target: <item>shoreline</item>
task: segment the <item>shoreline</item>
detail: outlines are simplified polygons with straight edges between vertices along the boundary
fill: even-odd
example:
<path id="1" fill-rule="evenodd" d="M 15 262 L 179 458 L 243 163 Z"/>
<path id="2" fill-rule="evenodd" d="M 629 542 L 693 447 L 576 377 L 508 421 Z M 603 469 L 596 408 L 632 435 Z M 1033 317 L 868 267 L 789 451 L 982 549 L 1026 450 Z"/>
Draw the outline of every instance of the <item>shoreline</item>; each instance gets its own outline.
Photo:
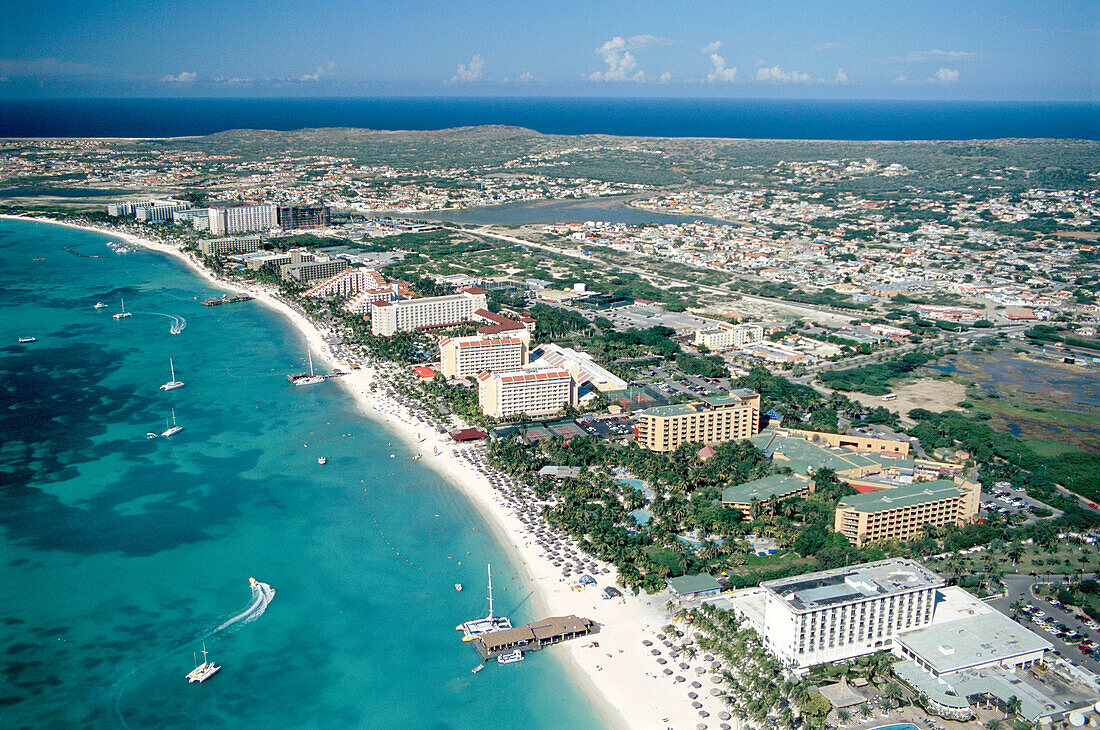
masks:
<path id="1" fill-rule="evenodd" d="M 585 565 L 596 564 L 600 570 L 577 571 L 568 581 L 529 528 L 547 526 L 539 517 L 533 523 L 521 500 L 511 496 L 512 479 L 483 465 L 484 447 L 457 444 L 396 397 L 382 376 L 397 365 L 359 362 L 358 358 L 341 356 L 325 338 L 325 332 L 303 312 L 284 301 L 268 287 L 257 284 L 242 285 L 220 279 L 177 246 L 106 226 L 86 225 L 37 217 L 0 214 L 0 219 L 35 221 L 115 236 L 131 244 L 178 260 L 205 282 L 220 289 L 246 293 L 286 320 L 314 353 L 331 368 L 339 364 L 346 373 L 336 378 L 362 414 L 400 438 L 413 451 L 423 454 L 422 463 L 440 475 L 472 503 L 501 546 L 510 552 L 532 586 L 532 603 L 538 616 L 575 614 L 594 620 L 600 629 L 589 638 L 564 643 L 551 649 L 578 689 L 591 702 L 600 718 L 612 728 L 693 728 L 703 720 L 687 695 L 690 680 L 704 678 L 691 676 L 680 686 L 652 652 L 667 654 L 658 635 L 671 620 L 663 606 L 666 597 L 642 595 L 611 600 L 600 597 L 603 585 L 614 585 L 614 566 L 583 555 Z M 716 717 L 725 707 L 716 698 L 705 694 L 713 685 L 708 682 L 700 692 L 710 727 L 718 727 Z M 570 587 L 580 571 L 596 574 L 599 584 L 577 592 Z M 576 550 L 576 543 L 567 536 L 556 538 L 567 552 Z M 674 666 L 686 660 L 667 658 Z M 642 644 L 647 639 L 656 649 Z M 350 370 L 351 362 L 361 366 Z"/>

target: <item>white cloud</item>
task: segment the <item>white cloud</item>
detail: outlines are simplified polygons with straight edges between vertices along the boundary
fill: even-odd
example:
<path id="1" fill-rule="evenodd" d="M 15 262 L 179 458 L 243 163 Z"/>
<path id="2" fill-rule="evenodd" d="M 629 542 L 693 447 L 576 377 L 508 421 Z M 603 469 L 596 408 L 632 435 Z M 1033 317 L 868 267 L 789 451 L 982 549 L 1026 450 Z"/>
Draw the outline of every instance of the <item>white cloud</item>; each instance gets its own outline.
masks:
<path id="1" fill-rule="evenodd" d="M 315 82 L 320 80 L 324 76 L 331 74 L 336 67 L 336 63 L 334 61 L 330 61 L 323 66 L 318 66 L 313 74 L 302 74 L 298 80 L 304 82 Z"/>
<path id="2" fill-rule="evenodd" d="M 451 83 L 460 82 L 472 82 L 482 79 L 485 62 L 479 54 L 475 54 L 468 65 L 462 63 L 458 63 L 455 75 L 451 79 Z"/>
<path id="3" fill-rule="evenodd" d="M 671 79 L 671 73 L 668 71 L 664 71 L 657 80 L 661 83 L 668 83 Z"/>
<path id="4" fill-rule="evenodd" d="M 900 75 L 894 79 L 894 83 L 902 84 L 909 83 L 909 79 L 904 75 Z"/>
<path id="5" fill-rule="evenodd" d="M 702 48 L 701 52 L 708 55 L 714 67 L 713 71 L 707 74 L 706 78 L 707 82 L 713 83 L 718 82 L 733 82 L 736 77 L 737 69 L 734 67 L 727 67 L 725 59 L 716 52 L 721 49 L 722 45 L 721 41 L 715 41 Z"/>
<path id="6" fill-rule="evenodd" d="M 958 70 L 942 67 L 933 75 L 931 80 L 946 84 L 958 82 L 960 75 Z"/>
<path id="7" fill-rule="evenodd" d="M 796 71 L 787 72 L 783 71 L 779 65 L 772 67 L 764 67 L 758 68 L 755 77 L 757 81 L 777 83 L 807 83 L 811 81 L 811 77 L 808 74 Z"/>
<path id="8" fill-rule="evenodd" d="M 529 71 L 524 71 L 517 79 L 517 81 L 522 82 L 530 82 L 536 79 Z"/>
<path id="9" fill-rule="evenodd" d="M 253 79 L 249 77 L 217 77 L 213 80 L 217 83 L 228 85 L 244 85 L 252 83 Z"/>
<path id="10" fill-rule="evenodd" d="M 631 52 L 656 45 L 666 45 L 673 41 L 650 35 L 640 35 L 627 38 L 617 36 L 605 42 L 595 52 L 607 65 L 607 70 L 594 72 L 583 76 L 586 80 L 595 81 L 613 82 L 632 81 L 641 82 L 646 80 L 645 72 L 639 69 L 635 57 Z M 659 80 L 665 76 L 663 73 Z"/>
<path id="11" fill-rule="evenodd" d="M 911 52 L 906 56 L 905 61 L 910 62 L 941 61 L 966 61 L 975 60 L 978 54 L 966 51 L 945 51 L 937 49 L 932 49 L 927 51 L 917 51 Z"/>
<path id="12" fill-rule="evenodd" d="M 840 46 L 840 42 L 829 42 L 813 46 L 812 45 L 812 50 L 816 52 L 820 52 L 835 49 Z"/>
<path id="13" fill-rule="evenodd" d="M 845 84 L 849 83 L 849 78 L 843 70 L 839 68 L 834 79 L 834 84 Z"/>
<path id="14" fill-rule="evenodd" d="M 160 81 L 165 83 L 188 84 L 193 83 L 197 77 L 197 73 L 190 71 L 184 71 L 175 76 L 171 75 L 166 75 L 161 78 Z"/>

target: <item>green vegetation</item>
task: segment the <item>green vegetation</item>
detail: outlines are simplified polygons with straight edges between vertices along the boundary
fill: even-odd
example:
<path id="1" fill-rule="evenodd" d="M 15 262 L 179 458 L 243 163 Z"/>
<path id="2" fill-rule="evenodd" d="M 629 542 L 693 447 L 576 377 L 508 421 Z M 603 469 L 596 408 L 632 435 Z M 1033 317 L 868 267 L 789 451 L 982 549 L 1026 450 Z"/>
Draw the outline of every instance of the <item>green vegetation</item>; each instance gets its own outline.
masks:
<path id="1" fill-rule="evenodd" d="M 934 359 L 935 355 L 923 353 L 909 352 L 896 360 L 849 369 L 828 371 L 820 374 L 819 379 L 828 386 L 836 390 L 861 392 L 873 395 L 884 395 L 890 392 L 893 383 Z"/>

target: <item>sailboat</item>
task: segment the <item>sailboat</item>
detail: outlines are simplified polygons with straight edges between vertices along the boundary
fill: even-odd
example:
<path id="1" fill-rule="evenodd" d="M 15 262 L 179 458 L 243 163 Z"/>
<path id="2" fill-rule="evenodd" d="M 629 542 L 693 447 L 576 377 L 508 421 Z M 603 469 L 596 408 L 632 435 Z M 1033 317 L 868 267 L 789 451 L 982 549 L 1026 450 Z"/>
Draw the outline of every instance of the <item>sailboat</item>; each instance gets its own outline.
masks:
<path id="1" fill-rule="evenodd" d="M 221 667 L 208 660 L 207 652 L 205 648 L 205 642 L 203 642 L 202 652 L 204 656 L 204 662 L 196 665 L 194 669 L 186 675 L 189 683 L 197 682 L 201 683 L 219 671 Z"/>
<path id="2" fill-rule="evenodd" d="M 304 374 L 288 375 L 288 377 L 295 386 L 301 386 L 319 383 L 325 380 L 324 376 L 315 374 L 312 361 L 311 352 L 309 354 L 309 375 Z"/>
<path id="3" fill-rule="evenodd" d="M 159 386 L 160 389 L 166 391 L 179 388 L 184 386 L 183 382 L 176 379 L 174 372 L 174 362 L 170 357 L 170 362 L 171 380 Z"/>
<path id="4" fill-rule="evenodd" d="M 132 316 L 132 313 L 126 311 L 125 309 L 124 298 L 120 297 L 120 303 L 121 307 L 120 312 L 116 313 L 112 315 L 115 320 L 118 320 Z"/>
<path id="5" fill-rule="evenodd" d="M 508 616 L 494 616 L 493 599 L 491 577 L 491 565 L 487 565 L 488 581 L 489 612 L 486 617 L 471 620 L 456 626 L 456 630 L 464 632 L 463 641 L 470 641 L 481 635 L 502 630 L 511 629 L 512 625 Z"/>
<path id="6" fill-rule="evenodd" d="M 168 421 L 166 418 L 166 430 L 160 435 L 164 437 L 169 437 L 183 430 L 183 427 L 176 425 L 176 420 L 174 412 L 172 408 L 171 426 L 168 425 Z"/>

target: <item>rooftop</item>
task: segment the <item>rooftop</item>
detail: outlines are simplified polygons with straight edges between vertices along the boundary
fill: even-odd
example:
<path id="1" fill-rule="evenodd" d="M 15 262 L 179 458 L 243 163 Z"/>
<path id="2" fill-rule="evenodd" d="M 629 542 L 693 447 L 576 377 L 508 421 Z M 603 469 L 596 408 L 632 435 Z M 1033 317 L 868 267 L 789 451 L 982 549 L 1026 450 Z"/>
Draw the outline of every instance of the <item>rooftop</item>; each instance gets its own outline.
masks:
<path id="1" fill-rule="evenodd" d="M 965 492 L 950 480 L 934 480 L 936 481 L 920 482 L 895 488 L 868 492 L 846 497 L 840 500 L 837 508 L 849 508 L 860 512 L 873 513 L 882 512 L 960 496 Z"/>
<path id="2" fill-rule="evenodd" d="M 772 497 L 783 497 L 808 487 L 808 481 L 793 475 L 780 475 L 776 474 L 742 484 L 725 488 L 722 492 L 721 501 L 725 503 L 748 503 L 757 500 L 763 502 Z"/>
<path id="3" fill-rule="evenodd" d="M 781 579 L 762 582 L 760 585 L 796 611 L 805 611 L 927 588 L 938 588 L 944 585 L 943 579 L 914 561 L 902 557 Z"/>
<path id="4" fill-rule="evenodd" d="M 686 575 L 668 579 L 666 581 L 670 589 L 679 595 L 684 595 L 703 592 L 720 590 L 721 586 L 715 578 L 710 575 L 705 573 L 691 575 Z"/>

